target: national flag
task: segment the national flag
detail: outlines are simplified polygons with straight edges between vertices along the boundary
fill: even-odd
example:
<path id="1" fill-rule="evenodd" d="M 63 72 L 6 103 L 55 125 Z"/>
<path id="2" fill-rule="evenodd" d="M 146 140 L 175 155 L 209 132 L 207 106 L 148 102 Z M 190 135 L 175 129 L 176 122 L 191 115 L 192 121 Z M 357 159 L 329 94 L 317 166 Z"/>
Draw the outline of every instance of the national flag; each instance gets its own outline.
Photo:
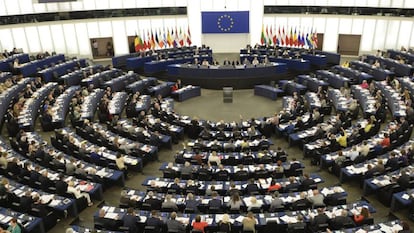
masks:
<path id="1" fill-rule="evenodd" d="M 306 36 L 306 43 L 308 47 L 308 48 L 312 48 L 311 35 L 312 34 L 307 33 Z"/>
<path id="2" fill-rule="evenodd" d="M 164 40 L 163 35 L 161 31 L 161 29 L 157 32 L 159 32 L 159 36 L 158 41 L 159 39 L 158 44 L 161 49 L 162 48 L 164 47 Z"/>
<path id="3" fill-rule="evenodd" d="M 286 46 L 286 38 L 284 26 L 283 26 L 281 35 L 280 36 L 281 44 L 284 46 Z"/>
<path id="4" fill-rule="evenodd" d="M 318 40 L 316 30 L 316 28 L 313 33 L 313 40 L 312 38 L 313 44 L 313 48 L 315 48 L 316 49 L 318 44 Z"/>
<path id="5" fill-rule="evenodd" d="M 175 33 L 173 28 L 171 33 L 172 39 L 172 43 L 173 47 L 177 47 L 178 44 L 176 39 L 177 35 L 176 36 L 177 32 L 176 30 Z"/>
<path id="6" fill-rule="evenodd" d="M 269 45 L 273 44 L 272 43 L 273 34 L 272 30 L 272 26 L 270 26 L 268 40 Z"/>
<path id="7" fill-rule="evenodd" d="M 275 27 L 274 31 L 274 35 L 273 33 L 272 40 L 274 45 L 278 45 L 277 38 L 277 31 Z"/>
<path id="8" fill-rule="evenodd" d="M 264 26 L 262 23 L 262 25 L 261 40 L 262 41 L 260 41 L 262 45 L 265 43 L 265 37 L 264 30 Z"/>
<path id="9" fill-rule="evenodd" d="M 298 37 L 296 28 L 295 28 L 293 36 L 293 44 L 294 46 L 298 46 Z"/>
<path id="10" fill-rule="evenodd" d="M 265 44 L 268 44 L 269 33 L 268 29 L 268 25 L 266 25 L 266 29 L 265 40 Z"/>
<path id="11" fill-rule="evenodd" d="M 144 50 L 148 49 L 148 46 L 146 36 L 145 31 L 143 31 L 143 37 L 142 35 L 143 44 L 143 48 Z"/>
<path id="12" fill-rule="evenodd" d="M 180 31 L 179 32 L 180 36 L 179 43 L 182 48 L 184 45 L 184 38 L 182 30 L 182 29 L 180 26 Z"/>
<path id="13" fill-rule="evenodd" d="M 136 36 L 134 40 L 134 45 L 136 53 L 137 52 L 141 51 L 143 49 L 143 45 L 142 40 L 137 33 Z"/>
<path id="14" fill-rule="evenodd" d="M 188 25 L 187 35 L 187 39 L 186 37 L 187 43 L 188 44 L 186 45 L 191 46 L 192 42 L 191 39 L 191 35 L 189 26 Z"/>
<path id="15" fill-rule="evenodd" d="M 151 35 L 149 40 L 150 42 L 151 49 L 154 49 L 155 47 L 155 43 L 154 34 L 152 30 L 151 31 Z"/>
<path id="16" fill-rule="evenodd" d="M 167 27 L 166 31 L 167 29 L 167 43 L 170 48 L 172 45 L 172 41 L 170 32 Z"/>

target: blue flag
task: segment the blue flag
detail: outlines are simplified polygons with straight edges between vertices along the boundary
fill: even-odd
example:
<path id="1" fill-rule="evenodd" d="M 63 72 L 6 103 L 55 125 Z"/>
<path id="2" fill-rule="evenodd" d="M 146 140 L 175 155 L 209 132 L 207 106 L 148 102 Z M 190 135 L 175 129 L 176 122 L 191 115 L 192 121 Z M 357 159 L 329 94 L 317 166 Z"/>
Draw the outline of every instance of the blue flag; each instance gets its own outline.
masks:
<path id="1" fill-rule="evenodd" d="M 249 33 L 249 11 L 228 11 L 226 12 L 202 12 L 202 33 Z"/>

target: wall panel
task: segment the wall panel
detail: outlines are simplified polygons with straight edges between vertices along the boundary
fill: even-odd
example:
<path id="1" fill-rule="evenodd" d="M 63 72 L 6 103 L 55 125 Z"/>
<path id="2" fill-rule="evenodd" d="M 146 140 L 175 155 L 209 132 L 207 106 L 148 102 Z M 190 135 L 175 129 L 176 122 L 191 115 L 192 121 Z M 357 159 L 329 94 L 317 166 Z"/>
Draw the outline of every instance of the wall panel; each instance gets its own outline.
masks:
<path id="1" fill-rule="evenodd" d="M 88 31 L 86 23 L 77 23 L 75 24 L 76 36 L 78 45 L 79 53 L 82 56 L 87 56 L 91 54 L 90 40 L 89 39 L 88 35 Z"/>
<path id="2" fill-rule="evenodd" d="M 398 41 L 396 47 L 399 48 L 402 46 L 407 47 L 405 48 L 409 47 L 410 41 L 411 31 L 413 26 L 413 22 L 411 21 L 401 21 L 401 22 L 398 35 Z"/>
<path id="3" fill-rule="evenodd" d="M 66 44 L 64 34 L 63 29 L 61 24 L 57 24 L 55 25 L 51 25 L 50 27 L 52 34 L 53 42 L 56 54 L 57 53 L 62 53 L 67 54 Z"/>
<path id="4" fill-rule="evenodd" d="M 386 39 L 385 40 L 385 48 L 394 48 L 397 46 L 397 42 L 399 33 L 400 21 L 396 20 L 389 20 L 388 23 L 387 31 L 385 35 Z"/>
<path id="5" fill-rule="evenodd" d="M 12 35 L 11 29 L 10 28 L 6 28 L 4 29 L 0 29 L 0 35 L 3 35 L 1 36 L 0 37 L 0 43 L 2 51 L 6 49 L 6 50 L 11 51 L 15 46 L 14 41 Z"/>
<path id="6" fill-rule="evenodd" d="M 112 21 L 113 37 L 113 42 L 115 54 L 125 54 L 129 53 L 128 40 L 127 42 L 126 31 L 124 21 L 118 20 L 116 21 Z"/>
<path id="7" fill-rule="evenodd" d="M 325 31 L 324 34 L 323 50 L 328 51 L 335 52 L 337 51 L 338 39 L 338 35 L 339 19 L 337 18 L 328 18 L 326 22 L 326 28 L 329 29 Z M 322 32 L 319 30 L 318 28 L 318 32 Z"/>
<path id="8" fill-rule="evenodd" d="M 25 30 L 24 29 L 23 27 L 18 27 L 20 28 L 12 28 L 12 34 L 15 46 L 24 50 L 22 51 L 28 51 L 28 47 Z"/>
<path id="9" fill-rule="evenodd" d="M 55 51 L 53 40 L 49 25 L 40 25 L 42 26 L 38 26 L 38 29 L 41 46 L 43 50 L 43 51 L 47 51 L 50 53 L 53 51 Z"/>
<path id="10" fill-rule="evenodd" d="M 378 20 L 376 21 L 375 30 L 375 37 L 373 42 L 373 46 L 374 50 L 385 48 L 385 36 L 387 32 L 387 21 L 385 20 Z"/>
<path id="11" fill-rule="evenodd" d="M 66 50 L 68 54 L 74 55 L 79 54 L 78 43 L 74 24 L 70 23 L 71 24 L 63 24 L 63 27 L 66 45 Z"/>
<path id="12" fill-rule="evenodd" d="M 26 27 L 25 30 L 25 34 L 28 35 L 28 46 L 29 50 L 27 50 L 31 53 L 35 53 L 42 52 L 38 31 L 36 26 L 32 26 L 30 27 Z"/>
<path id="13" fill-rule="evenodd" d="M 363 32 L 361 38 L 360 52 L 368 52 L 374 50 L 373 45 L 374 37 L 375 33 L 375 29 L 376 21 L 372 19 L 365 19 L 363 23 Z"/>

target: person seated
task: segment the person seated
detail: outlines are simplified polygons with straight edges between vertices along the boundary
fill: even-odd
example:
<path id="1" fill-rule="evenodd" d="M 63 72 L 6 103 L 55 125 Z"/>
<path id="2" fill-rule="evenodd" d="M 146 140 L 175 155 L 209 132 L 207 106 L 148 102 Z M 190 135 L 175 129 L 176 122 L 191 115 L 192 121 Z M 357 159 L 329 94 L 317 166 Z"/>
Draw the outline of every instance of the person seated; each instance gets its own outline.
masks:
<path id="1" fill-rule="evenodd" d="M 337 216 L 335 216 L 332 220 L 331 218 L 330 226 L 331 230 L 339 230 L 345 227 L 349 228 L 355 226 L 355 224 L 352 220 L 348 215 L 348 211 L 345 209 L 344 208 L 341 212 L 341 215 Z"/>
<path id="2" fill-rule="evenodd" d="M 257 221 L 253 213 L 249 211 L 246 216 L 246 217 L 243 218 L 242 223 L 243 228 L 242 226 L 243 231 L 250 231 L 254 233 L 256 232 L 255 226 Z"/>
<path id="3" fill-rule="evenodd" d="M 311 205 L 311 204 L 306 197 L 307 197 L 307 193 L 306 192 L 302 192 L 298 195 L 300 195 L 300 198 L 296 201 L 292 203 L 291 208 L 293 210 L 301 210 L 308 209 Z"/>
<path id="4" fill-rule="evenodd" d="M 212 151 L 212 152 L 208 159 L 208 164 L 209 166 L 216 165 L 220 165 L 221 163 L 221 158 L 218 156 L 216 151 Z"/>
<path id="5" fill-rule="evenodd" d="M 367 207 L 362 207 L 362 208 L 359 214 L 354 214 L 353 218 L 355 223 L 358 225 L 362 225 L 367 219 L 371 218 L 371 215 Z"/>
<path id="6" fill-rule="evenodd" d="M 369 88 L 369 84 L 368 84 L 367 80 L 363 80 L 361 84 L 360 85 L 361 88 L 364 89 L 368 89 Z"/>
<path id="7" fill-rule="evenodd" d="M 245 190 L 247 195 L 251 195 L 259 192 L 259 189 L 254 179 L 250 179 L 248 182 L 248 183 Z"/>
<path id="8" fill-rule="evenodd" d="M 282 187 L 280 183 L 276 182 L 276 180 L 272 179 L 269 187 L 268 188 L 268 192 L 272 192 L 280 190 Z"/>
<path id="9" fill-rule="evenodd" d="M 177 214 L 176 212 L 172 212 L 170 216 L 170 219 L 166 221 L 168 232 L 185 233 L 186 231 L 186 225 L 183 223 L 177 220 L 176 221 Z"/>
<path id="10" fill-rule="evenodd" d="M 69 181 L 67 191 L 68 193 L 72 193 L 74 195 L 76 199 L 83 198 L 81 197 L 86 198 L 88 205 L 88 206 L 92 206 L 93 204 L 90 197 L 88 193 L 84 192 L 81 192 L 79 187 L 75 187 L 74 183 L 73 181 Z"/>
<path id="11" fill-rule="evenodd" d="M 230 216 L 227 214 L 223 214 L 222 218 L 218 223 L 218 228 L 219 232 L 228 233 L 232 232 L 232 224 L 230 220 Z"/>
<path id="12" fill-rule="evenodd" d="M 123 219 L 123 225 L 124 227 L 128 227 L 129 231 L 127 232 L 131 233 L 135 233 L 138 232 L 138 224 L 140 220 L 140 217 L 135 213 L 134 209 L 130 207 L 130 208 L 127 209 L 127 213 L 125 215 Z"/>
<path id="13" fill-rule="evenodd" d="M 153 210 L 160 210 L 162 205 L 162 201 L 159 199 L 155 197 L 154 193 L 155 192 L 149 191 L 147 195 L 147 197 L 144 201 L 144 203 L 149 204 Z"/>
<path id="14" fill-rule="evenodd" d="M 240 210 L 241 208 L 242 205 L 243 207 L 243 202 L 240 197 L 239 193 L 235 192 L 232 196 L 231 194 L 230 200 L 227 204 L 227 206 L 228 206 L 230 210 Z"/>
<path id="15" fill-rule="evenodd" d="M 165 199 L 161 206 L 162 209 L 171 209 L 175 211 L 179 210 L 178 209 L 178 207 L 176 203 L 172 200 L 172 196 L 171 194 L 167 194 L 165 197 Z"/>
<path id="16" fill-rule="evenodd" d="M 403 221 L 400 223 L 402 227 L 403 228 L 396 233 L 410 233 L 412 232 L 410 228 L 410 225 L 405 221 Z"/>
<path id="17" fill-rule="evenodd" d="M 396 153 L 393 151 L 392 150 L 389 154 L 389 157 L 385 165 L 385 167 L 389 167 L 392 171 L 399 169 L 400 165 L 399 164 L 399 160 L 396 156 Z"/>
<path id="18" fill-rule="evenodd" d="M 306 191 L 310 189 L 311 186 L 315 184 L 315 182 L 310 176 L 308 173 L 304 173 L 306 174 L 303 174 L 303 178 L 300 185 L 301 190 L 302 190 Z"/>
<path id="19" fill-rule="evenodd" d="M 319 229 L 319 227 L 321 224 L 325 224 L 329 223 L 330 219 L 326 214 L 324 210 L 324 208 L 318 208 L 317 211 L 317 215 L 313 217 L 310 224 L 310 228 L 311 228 L 313 232 L 317 232 L 321 230 L 321 231 L 325 231 L 327 229 Z"/>
<path id="20" fill-rule="evenodd" d="M 388 133 L 384 133 L 384 137 L 381 142 L 382 143 L 380 143 L 383 148 L 387 148 L 391 145 L 390 138 Z"/>
<path id="21" fill-rule="evenodd" d="M 198 212 L 198 208 L 199 202 L 198 200 L 195 200 L 193 193 L 188 193 L 186 199 L 186 204 L 185 202 L 186 208 L 186 209 L 190 209 L 193 210 L 194 213 L 197 213 Z"/>
<path id="22" fill-rule="evenodd" d="M 272 196 L 272 200 L 269 208 L 269 212 L 273 212 L 279 209 L 284 208 L 283 200 L 280 197 L 280 195 L 278 191 L 275 191 Z"/>
<path id="23" fill-rule="evenodd" d="M 209 66 L 210 65 L 209 62 L 205 59 L 204 59 L 201 64 L 203 66 Z"/>
<path id="24" fill-rule="evenodd" d="M 284 186 L 284 191 L 287 192 L 297 191 L 300 186 L 300 183 L 295 180 L 297 179 L 293 176 L 290 176 L 288 179 L 288 181 L 285 187 Z"/>
<path id="25" fill-rule="evenodd" d="M 258 200 L 257 199 L 255 196 L 251 196 L 249 199 L 249 203 L 250 202 L 247 206 L 247 210 L 250 211 L 251 211 L 255 209 L 261 209 L 263 204 L 263 202 Z"/>
<path id="26" fill-rule="evenodd" d="M 159 215 L 157 210 L 152 210 L 151 212 L 151 216 L 148 218 L 147 219 L 145 223 L 146 226 L 150 226 L 154 227 L 154 231 L 152 232 L 159 232 L 159 233 L 163 232 L 164 227 L 164 223 L 160 216 Z"/>
<path id="27" fill-rule="evenodd" d="M 310 201 L 311 205 L 312 203 L 313 208 L 322 207 L 326 206 L 325 205 L 324 200 L 324 196 L 318 191 L 320 190 L 314 189 L 313 192 L 313 196 L 310 196 L 306 198 Z"/>
<path id="28" fill-rule="evenodd" d="M 254 57 L 253 61 L 252 59 L 252 65 L 257 66 L 259 63 L 259 59 L 258 61 L 257 57 Z"/>
<path id="29" fill-rule="evenodd" d="M 198 214 L 195 218 L 195 219 L 192 225 L 192 229 L 194 230 L 201 231 L 203 233 L 205 233 L 205 229 L 208 225 L 209 224 L 205 221 L 201 221 L 201 216 L 199 215 Z"/>

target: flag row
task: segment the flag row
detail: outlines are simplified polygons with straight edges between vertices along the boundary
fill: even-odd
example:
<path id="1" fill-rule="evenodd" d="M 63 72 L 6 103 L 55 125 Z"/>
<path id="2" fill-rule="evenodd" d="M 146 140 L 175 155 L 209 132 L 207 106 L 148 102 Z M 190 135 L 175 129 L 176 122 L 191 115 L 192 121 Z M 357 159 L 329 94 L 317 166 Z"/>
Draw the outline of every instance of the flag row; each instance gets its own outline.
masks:
<path id="1" fill-rule="evenodd" d="M 263 23 L 260 40 L 261 45 L 274 45 L 286 47 L 292 47 L 313 49 L 317 49 L 318 40 L 317 36 L 316 29 L 312 28 L 313 29 L 304 30 L 298 29 L 298 27 L 293 28 L 293 27 L 288 28 L 283 26 L 265 25 Z"/>
<path id="2" fill-rule="evenodd" d="M 137 32 L 134 41 L 135 52 L 156 49 L 171 48 L 176 47 L 191 46 L 192 42 L 191 39 L 191 35 L 189 27 L 185 31 L 181 26 L 179 29 L 177 27 L 173 28 L 169 28 L 159 29 L 151 30 L 153 29 L 144 30 L 140 33 Z"/>

